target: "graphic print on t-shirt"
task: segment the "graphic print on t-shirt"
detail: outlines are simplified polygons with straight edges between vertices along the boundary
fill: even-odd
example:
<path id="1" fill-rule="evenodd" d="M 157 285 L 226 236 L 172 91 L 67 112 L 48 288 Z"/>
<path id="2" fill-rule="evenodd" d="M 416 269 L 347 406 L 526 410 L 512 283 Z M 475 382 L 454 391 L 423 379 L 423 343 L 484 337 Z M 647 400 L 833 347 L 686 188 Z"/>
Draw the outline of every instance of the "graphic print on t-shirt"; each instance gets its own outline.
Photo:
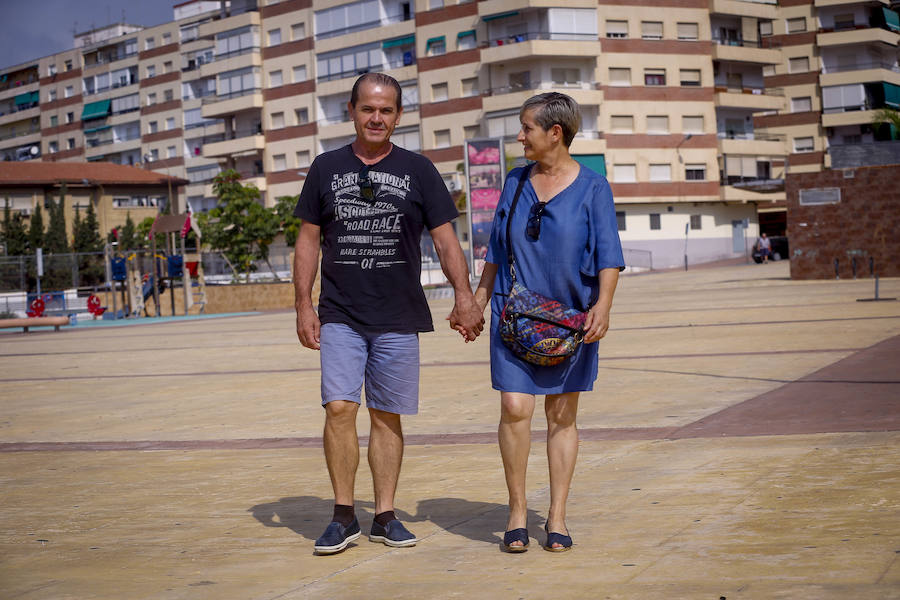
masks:
<path id="1" fill-rule="evenodd" d="M 369 171 L 369 178 L 374 190 L 374 198 L 370 201 L 363 197 L 359 183 L 359 174 L 355 172 L 334 175 L 331 184 L 331 189 L 334 194 L 334 219 L 343 226 L 344 232 L 337 236 L 337 258 L 334 264 L 355 265 L 362 269 L 384 268 L 408 262 L 400 256 L 400 250 L 403 214 L 396 201 L 405 199 L 410 190 L 410 175 L 401 178 L 393 174 L 377 171 Z"/>

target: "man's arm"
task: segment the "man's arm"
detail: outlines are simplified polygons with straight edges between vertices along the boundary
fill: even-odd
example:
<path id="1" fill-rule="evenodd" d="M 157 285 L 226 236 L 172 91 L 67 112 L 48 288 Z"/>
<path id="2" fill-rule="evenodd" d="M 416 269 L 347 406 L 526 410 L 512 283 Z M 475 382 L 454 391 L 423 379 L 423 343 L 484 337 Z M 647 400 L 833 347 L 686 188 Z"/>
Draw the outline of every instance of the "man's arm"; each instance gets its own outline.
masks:
<path id="1" fill-rule="evenodd" d="M 320 226 L 309 223 L 304 221 L 301 225 L 295 245 L 294 274 L 295 303 L 297 335 L 302 345 L 308 348 L 319 350 L 320 337 L 320 322 L 312 303 L 312 290 L 318 267 L 318 260 L 320 244 Z"/>
<path id="2" fill-rule="evenodd" d="M 451 328 L 458 330 L 469 341 L 474 341 L 481 332 L 485 321 L 472 292 L 469 279 L 469 271 L 461 248 L 450 221 L 435 228 L 430 231 L 441 265 L 442 270 L 454 289 L 455 302 L 453 310 L 448 317 Z"/>

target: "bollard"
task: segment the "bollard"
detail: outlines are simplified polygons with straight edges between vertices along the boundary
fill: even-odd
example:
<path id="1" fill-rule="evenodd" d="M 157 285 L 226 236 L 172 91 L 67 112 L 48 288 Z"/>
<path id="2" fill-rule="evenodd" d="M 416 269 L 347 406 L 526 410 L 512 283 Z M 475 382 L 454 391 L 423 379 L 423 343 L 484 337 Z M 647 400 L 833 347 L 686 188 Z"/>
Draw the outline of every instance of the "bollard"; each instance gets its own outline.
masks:
<path id="1" fill-rule="evenodd" d="M 869 260 L 870 277 L 874 277 L 874 258 L 870 255 Z"/>
<path id="2" fill-rule="evenodd" d="M 855 255 L 851 260 L 851 264 L 853 279 L 857 279 L 857 261 Z"/>
<path id="3" fill-rule="evenodd" d="M 874 298 L 876 301 L 879 300 L 879 278 L 876 274 L 875 279 L 875 287 Z"/>
<path id="4" fill-rule="evenodd" d="M 840 279 L 839 272 L 839 259 L 835 258 L 834 263 L 835 279 Z"/>

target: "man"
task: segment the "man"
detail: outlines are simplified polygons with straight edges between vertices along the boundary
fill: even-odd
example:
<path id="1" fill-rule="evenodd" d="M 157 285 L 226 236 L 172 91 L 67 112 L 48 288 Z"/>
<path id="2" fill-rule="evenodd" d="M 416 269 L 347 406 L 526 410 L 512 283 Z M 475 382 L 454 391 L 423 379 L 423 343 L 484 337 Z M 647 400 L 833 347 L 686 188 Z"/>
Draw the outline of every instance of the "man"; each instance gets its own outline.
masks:
<path id="1" fill-rule="evenodd" d="M 294 270 L 298 338 L 305 347 L 320 350 L 322 403 L 325 409 L 324 450 L 335 498 L 333 519 L 315 545 L 317 554 L 331 554 L 342 550 L 361 533 L 353 508 L 355 476 L 360 457 L 355 425 L 363 383 L 371 422 L 368 459 L 374 482 L 375 514 L 369 538 L 396 548 L 415 545 L 417 539 L 395 518 L 393 503 L 403 455 L 402 415 L 418 412 L 418 333 L 434 329 L 420 280 L 420 240 L 423 227 L 429 229 L 442 269 L 455 290 L 455 304 L 449 318 L 451 326 L 465 333 L 466 341 L 474 341 L 485 323 L 472 294 L 466 262 L 450 221 L 459 215 L 439 174 L 429 159 L 393 145 L 389 140 L 402 114 L 401 91 L 398 81 L 381 73 L 366 73 L 355 82 L 348 107 L 357 132 L 354 143 L 318 156 L 311 166 L 294 214 L 303 220 L 296 244 Z M 323 256 L 318 315 L 312 306 L 311 292 L 316 273 L 320 239 Z"/>
<path id="2" fill-rule="evenodd" d="M 761 235 L 757 242 L 757 251 L 761 257 L 763 263 L 767 263 L 770 256 L 772 256 L 771 245 L 771 240 L 768 238 L 766 233 L 761 233 Z"/>

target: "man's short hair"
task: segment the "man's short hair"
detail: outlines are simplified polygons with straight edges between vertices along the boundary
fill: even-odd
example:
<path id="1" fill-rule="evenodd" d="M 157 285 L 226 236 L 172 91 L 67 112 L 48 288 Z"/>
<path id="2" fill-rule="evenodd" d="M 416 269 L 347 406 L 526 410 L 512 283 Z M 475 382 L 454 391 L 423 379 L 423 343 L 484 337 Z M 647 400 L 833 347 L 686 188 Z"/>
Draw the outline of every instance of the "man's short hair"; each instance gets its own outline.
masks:
<path id="1" fill-rule="evenodd" d="M 579 128 L 580 114 L 577 102 L 572 98 L 564 94 L 556 92 L 549 92 L 534 96 L 525 101 L 520 111 L 520 118 L 527 110 L 534 109 L 534 119 L 546 132 L 554 125 L 560 125 L 563 135 L 563 140 L 566 147 L 570 146 Z"/>
<path id="2" fill-rule="evenodd" d="M 378 72 L 370 72 L 362 75 L 357 79 L 353 86 L 351 93 L 350 104 L 355 108 L 359 95 L 359 88 L 363 83 L 368 82 L 376 85 L 389 86 L 394 89 L 396 96 L 396 107 L 398 111 L 402 110 L 402 91 L 399 82 L 394 78 L 386 74 Z"/>

